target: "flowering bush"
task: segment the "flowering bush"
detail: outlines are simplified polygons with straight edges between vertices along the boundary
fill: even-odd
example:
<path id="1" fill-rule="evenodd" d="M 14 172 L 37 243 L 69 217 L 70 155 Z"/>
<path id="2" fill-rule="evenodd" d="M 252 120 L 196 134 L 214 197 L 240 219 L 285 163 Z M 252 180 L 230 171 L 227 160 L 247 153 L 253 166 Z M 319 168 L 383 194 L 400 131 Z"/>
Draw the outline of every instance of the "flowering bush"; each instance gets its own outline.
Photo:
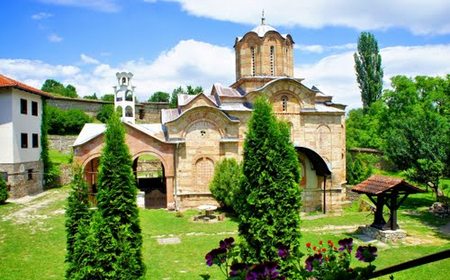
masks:
<path id="1" fill-rule="evenodd" d="M 280 276 L 278 263 L 274 262 L 266 262 L 259 264 L 248 265 L 240 261 L 238 247 L 235 246 L 234 239 L 231 237 L 220 241 L 219 247 L 212 250 L 206 254 L 205 258 L 207 266 L 211 266 L 214 264 L 218 265 L 225 277 L 230 280 L 240 280 L 238 279 L 247 280 L 284 280 L 284 277 Z M 287 256 L 289 252 L 283 248 L 279 250 L 280 257 Z"/>
<path id="2" fill-rule="evenodd" d="M 360 246 L 357 248 L 355 256 L 358 260 L 369 263 L 367 267 L 350 268 L 353 246 L 353 238 L 346 238 L 338 241 L 339 248 L 337 248 L 333 242 L 329 239 L 326 245 L 320 240 L 318 246 L 312 246 L 310 242 L 306 244 L 308 257 L 305 261 L 305 266 L 302 270 L 302 275 L 308 279 L 363 279 L 368 279 L 368 276 L 374 271 L 375 267 L 371 263 L 376 258 L 377 248 L 371 245 L 365 246 Z"/>
<path id="3" fill-rule="evenodd" d="M 310 242 L 306 243 L 307 253 L 307 257 L 303 267 L 300 263 L 298 257 L 290 255 L 288 247 L 282 245 L 278 249 L 278 256 L 284 261 L 293 261 L 297 263 L 295 275 L 300 275 L 305 279 L 341 280 L 354 279 L 361 280 L 368 279 L 376 267 L 371 264 L 377 256 L 377 248 L 371 245 L 358 247 L 355 254 L 356 259 L 360 261 L 370 263 L 365 267 L 350 268 L 353 248 L 353 238 L 346 238 L 338 241 L 338 247 L 329 239 L 326 245 L 320 240 L 318 246 L 313 246 Z M 278 263 L 270 261 L 258 264 L 250 264 L 242 263 L 237 246 L 235 246 L 234 239 L 231 237 L 220 241 L 218 249 L 217 247 L 206 254 L 205 259 L 208 266 L 215 264 L 219 266 L 227 280 L 268 280 L 273 279 L 279 280 L 288 279 L 280 273 L 280 268 Z"/>

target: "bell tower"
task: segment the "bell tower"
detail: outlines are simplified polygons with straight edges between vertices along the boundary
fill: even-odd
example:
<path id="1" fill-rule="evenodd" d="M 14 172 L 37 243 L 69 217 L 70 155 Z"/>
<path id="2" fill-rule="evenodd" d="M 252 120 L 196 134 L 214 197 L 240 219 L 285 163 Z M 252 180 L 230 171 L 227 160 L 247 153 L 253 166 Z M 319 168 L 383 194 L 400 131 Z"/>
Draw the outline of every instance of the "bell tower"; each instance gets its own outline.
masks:
<path id="1" fill-rule="evenodd" d="M 115 96 L 114 101 L 114 105 L 115 111 L 119 113 L 121 121 L 124 122 L 135 123 L 135 100 L 134 91 L 135 87 L 131 85 L 131 81 L 133 74 L 129 72 L 128 73 L 124 72 L 117 72 L 116 75 L 118 83 L 118 86 L 114 86 Z"/>
<path id="2" fill-rule="evenodd" d="M 289 34 L 280 34 L 276 29 L 271 26 L 266 24 L 263 11 L 260 25 L 248 32 L 242 37 L 237 37 L 235 41 L 236 73 L 236 81 L 242 78 L 261 77 L 267 78 L 274 77 L 293 77 L 293 48 L 294 42 L 292 38 Z"/>

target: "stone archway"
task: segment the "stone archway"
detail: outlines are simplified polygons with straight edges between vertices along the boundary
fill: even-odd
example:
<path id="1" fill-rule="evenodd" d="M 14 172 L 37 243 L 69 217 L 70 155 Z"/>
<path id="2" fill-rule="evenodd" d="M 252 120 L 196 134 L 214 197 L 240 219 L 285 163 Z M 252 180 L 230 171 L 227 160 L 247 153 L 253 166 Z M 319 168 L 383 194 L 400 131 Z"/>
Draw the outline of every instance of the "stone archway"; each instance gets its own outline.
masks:
<path id="1" fill-rule="evenodd" d="M 100 154 L 98 154 L 90 157 L 83 165 L 83 170 L 85 179 L 88 185 L 88 196 L 89 200 L 92 205 L 96 205 L 97 203 L 96 195 L 98 190 L 98 176 L 100 161 Z"/>
<path id="2" fill-rule="evenodd" d="M 136 156 L 133 161 L 133 171 L 135 175 L 137 186 L 140 191 L 145 193 L 145 208 L 153 209 L 166 208 L 167 206 L 167 181 L 164 163 L 157 155 L 151 152 L 143 152 Z"/>

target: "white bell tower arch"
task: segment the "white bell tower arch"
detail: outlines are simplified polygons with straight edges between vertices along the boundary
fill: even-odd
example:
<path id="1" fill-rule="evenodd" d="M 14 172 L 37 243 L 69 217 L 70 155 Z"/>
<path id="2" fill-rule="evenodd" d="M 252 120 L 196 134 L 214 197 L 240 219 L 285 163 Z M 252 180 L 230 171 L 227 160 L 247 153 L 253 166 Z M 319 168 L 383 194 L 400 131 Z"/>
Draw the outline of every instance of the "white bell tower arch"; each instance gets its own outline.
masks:
<path id="1" fill-rule="evenodd" d="M 135 87 L 131 85 L 131 81 L 133 74 L 129 72 L 117 72 L 116 75 L 118 82 L 118 86 L 114 86 L 115 95 L 114 102 L 114 106 L 116 113 L 118 110 L 120 117 L 121 121 L 124 122 L 135 123 L 135 98 L 134 91 Z"/>

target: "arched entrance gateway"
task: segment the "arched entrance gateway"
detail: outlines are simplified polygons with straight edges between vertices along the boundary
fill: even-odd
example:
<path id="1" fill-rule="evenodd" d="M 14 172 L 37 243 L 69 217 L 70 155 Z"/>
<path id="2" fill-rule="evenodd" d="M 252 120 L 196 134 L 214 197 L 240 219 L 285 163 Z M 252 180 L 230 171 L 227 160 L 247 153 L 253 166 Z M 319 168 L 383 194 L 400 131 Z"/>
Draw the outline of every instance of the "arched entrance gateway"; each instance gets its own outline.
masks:
<path id="1" fill-rule="evenodd" d="M 96 199 L 96 195 L 98 190 L 98 173 L 100 162 L 100 155 L 93 155 L 87 162 L 83 167 L 84 174 L 86 181 L 88 185 L 88 196 L 89 200 L 92 205 L 96 205 L 97 201 Z"/>
<path id="2" fill-rule="evenodd" d="M 313 211 L 319 209 L 321 209 L 325 214 L 327 209 L 332 209 L 331 205 L 327 205 L 327 201 L 332 202 L 331 197 L 327 197 L 327 178 L 331 177 L 331 172 L 329 166 L 321 156 L 313 150 L 309 148 L 296 146 L 296 148 L 301 166 L 301 179 L 300 186 L 303 190 L 303 211 Z"/>
<path id="3" fill-rule="evenodd" d="M 164 164 L 154 153 L 142 153 L 135 157 L 133 161 L 133 171 L 135 175 L 137 187 L 141 191 L 145 193 L 145 208 L 166 208 L 167 204 L 167 190 Z"/>

